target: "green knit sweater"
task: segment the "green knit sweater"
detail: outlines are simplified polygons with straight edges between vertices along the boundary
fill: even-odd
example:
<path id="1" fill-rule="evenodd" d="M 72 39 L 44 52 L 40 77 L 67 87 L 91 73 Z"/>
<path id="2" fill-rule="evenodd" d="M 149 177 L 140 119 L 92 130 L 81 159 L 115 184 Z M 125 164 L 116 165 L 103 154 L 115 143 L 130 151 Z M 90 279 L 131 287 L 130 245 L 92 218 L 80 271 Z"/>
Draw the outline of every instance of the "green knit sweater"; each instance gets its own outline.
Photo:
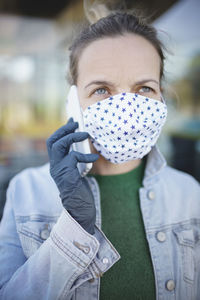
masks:
<path id="1" fill-rule="evenodd" d="M 93 175 L 96 179 L 100 188 L 102 220 L 102 230 L 120 254 L 121 259 L 112 266 L 108 271 L 104 273 L 101 279 L 100 290 L 100 300 L 117 300 L 119 299 L 128 300 L 138 299 L 143 300 L 155 300 L 155 282 L 152 263 L 148 243 L 146 238 L 142 216 L 140 208 L 139 195 L 139 189 L 142 185 L 142 181 L 144 173 L 145 163 L 143 160 L 138 167 L 124 174 L 110 175 Z"/>

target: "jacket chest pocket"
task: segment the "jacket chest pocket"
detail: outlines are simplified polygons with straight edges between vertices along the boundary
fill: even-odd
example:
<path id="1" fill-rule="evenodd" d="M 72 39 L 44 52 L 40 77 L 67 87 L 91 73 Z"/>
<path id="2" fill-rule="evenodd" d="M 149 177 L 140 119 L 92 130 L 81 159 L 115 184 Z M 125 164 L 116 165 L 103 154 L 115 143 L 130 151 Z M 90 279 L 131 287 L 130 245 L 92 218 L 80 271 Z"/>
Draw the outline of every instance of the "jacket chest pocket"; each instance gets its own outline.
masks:
<path id="1" fill-rule="evenodd" d="M 200 262 L 200 227 L 195 226 L 188 229 L 177 229 L 173 230 L 176 236 L 178 242 L 180 246 L 181 252 L 182 263 L 184 280 L 190 283 L 193 283 L 195 279 L 196 273 L 196 272 L 200 272 L 199 268 Z M 200 274 L 197 275 L 200 276 Z"/>
<path id="2" fill-rule="evenodd" d="M 54 222 L 30 220 L 26 222 L 18 222 L 17 225 L 17 229 L 21 243 L 23 250 L 24 253 L 27 258 L 34 254 L 35 252 L 41 245 L 49 236 L 53 226 L 56 223 Z"/>

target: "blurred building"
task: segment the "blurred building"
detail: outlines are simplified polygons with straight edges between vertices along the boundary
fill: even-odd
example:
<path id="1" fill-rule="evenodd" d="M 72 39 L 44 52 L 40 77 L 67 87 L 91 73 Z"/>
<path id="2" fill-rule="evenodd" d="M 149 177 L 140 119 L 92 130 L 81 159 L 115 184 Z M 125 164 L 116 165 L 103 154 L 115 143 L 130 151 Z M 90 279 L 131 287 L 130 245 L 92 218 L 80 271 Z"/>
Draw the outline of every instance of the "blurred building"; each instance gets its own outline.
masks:
<path id="1" fill-rule="evenodd" d="M 167 53 L 166 68 L 165 73 L 167 85 L 165 85 L 167 102 L 169 110 L 169 114 L 168 121 L 165 127 L 168 140 L 168 146 L 166 155 L 170 164 L 174 167 L 190 174 L 200 181 L 200 30 L 199 32 L 200 24 L 199 14 L 200 8 L 200 0 L 185 0 L 179 1 L 171 7 L 161 16 L 155 20 L 154 24 L 159 31 L 165 44 L 170 51 Z"/>

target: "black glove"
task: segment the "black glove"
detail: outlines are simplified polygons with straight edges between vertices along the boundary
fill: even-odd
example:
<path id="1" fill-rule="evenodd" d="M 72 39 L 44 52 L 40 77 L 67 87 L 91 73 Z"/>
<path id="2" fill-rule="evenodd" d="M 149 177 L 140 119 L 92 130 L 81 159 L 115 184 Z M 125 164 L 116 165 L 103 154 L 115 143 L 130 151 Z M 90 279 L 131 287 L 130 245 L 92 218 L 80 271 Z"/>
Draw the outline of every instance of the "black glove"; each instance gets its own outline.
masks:
<path id="1" fill-rule="evenodd" d="M 62 203 L 65 208 L 70 214 L 85 230 L 91 234 L 94 234 L 94 226 L 96 218 L 96 210 L 93 195 L 86 179 L 80 175 L 77 166 L 77 162 L 82 162 L 87 163 L 96 161 L 100 156 L 97 154 L 84 154 L 74 151 L 69 152 L 70 146 L 73 142 L 79 142 L 84 140 L 90 136 L 87 132 L 74 132 L 78 126 L 78 122 L 74 122 L 72 118 L 67 123 L 67 124 L 61 127 L 48 138 L 46 143 L 50 162 L 50 173 L 56 184 L 59 190 Z"/>

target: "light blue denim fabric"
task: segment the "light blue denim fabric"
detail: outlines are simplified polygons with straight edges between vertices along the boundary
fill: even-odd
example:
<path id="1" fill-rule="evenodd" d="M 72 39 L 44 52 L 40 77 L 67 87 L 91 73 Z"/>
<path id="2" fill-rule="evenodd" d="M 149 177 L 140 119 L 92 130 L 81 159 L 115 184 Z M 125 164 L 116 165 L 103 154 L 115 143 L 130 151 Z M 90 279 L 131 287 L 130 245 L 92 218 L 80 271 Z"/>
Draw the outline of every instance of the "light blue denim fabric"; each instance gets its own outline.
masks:
<path id="1" fill-rule="evenodd" d="M 57 188 L 49 172 L 49 164 L 40 167 L 26 169 L 12 179 L 7 192 L 7 200 L 0 228 L 0 299 L 29 300 L 35 299 L 44 300 L 49 299 L 95 300 L 99 299 L 100 283 L 100 276 L 110 268 L 120 259 L 120 255 L 101 230 L 101 220 L 100 197 L 97 181 L 92 177 L 87 179 L 94 195 L 97 214 L 95 232 L 94 236 L 88 233 L 63 209 Z M 143 186 L 140 190 L 140 203 L 145 227 L 146 237 L 148 241 L 155 274 L 156 299 L 163 300 L 173 299 L 180 300 L 200 299 L 200 186 L 191 176 L 166 166 L 166 161 L 155 146 L 148 156 L 143 182 Z"/>

